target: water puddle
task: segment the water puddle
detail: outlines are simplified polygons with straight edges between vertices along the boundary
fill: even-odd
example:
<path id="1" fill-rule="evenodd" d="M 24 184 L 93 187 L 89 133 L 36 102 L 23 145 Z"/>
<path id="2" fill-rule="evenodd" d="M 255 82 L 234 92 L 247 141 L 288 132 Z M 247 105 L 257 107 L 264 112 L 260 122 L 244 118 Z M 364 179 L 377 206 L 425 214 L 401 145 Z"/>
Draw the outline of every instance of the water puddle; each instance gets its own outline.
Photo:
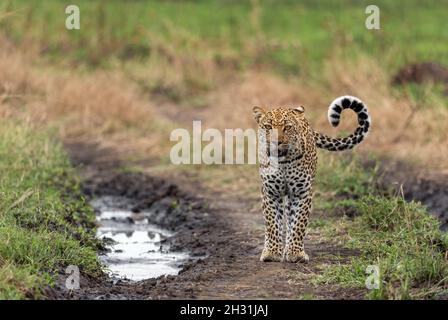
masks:
<path id="1" fill-rule="evenodd" d="M 131 200 L 120 197 L 103 196 L 95 199 L 91 203 L 97 214 L 97 219 L 99 226 L 97 233 L 98 237 L 106 239 L 110 243 L 107 247 L 111 250 L 105 254 L 100 256 L 101 260 L 110 272 L 110 275 L 115 278 L 137 281 L 157 277 L 163 275 L 177 275 L 181 269 L 180 265 L 189 257 L 188 254 L 180 252 L 171 252 L 165 244 L 163 247 L 161 241 L 172 235 L 170 231 L 162 229 L 155 225 L 149 223 L 150 212 L 144 212 L 134 213 L 128 208 L 131 208 Z"/>

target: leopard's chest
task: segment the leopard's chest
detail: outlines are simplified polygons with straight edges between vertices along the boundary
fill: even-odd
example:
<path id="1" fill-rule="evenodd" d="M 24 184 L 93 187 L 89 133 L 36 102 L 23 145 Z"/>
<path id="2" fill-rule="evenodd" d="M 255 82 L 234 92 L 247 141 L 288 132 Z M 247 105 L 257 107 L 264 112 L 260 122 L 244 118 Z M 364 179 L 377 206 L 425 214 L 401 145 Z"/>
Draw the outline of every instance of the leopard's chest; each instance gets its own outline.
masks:
<path id="1" fill-rule="evenodd" d="M 263 186 L 267 192 L 273 195 L 282 196 L 289 194 L 297 194 L 309 189 L 312 185 L 314 181 L 317 159 L 312 159 L 306 158 L 295 161 L 292 161 L 284 164 L 278 163 L 278 164 L 265 167 L 260 167 L 260 175 Z"/>

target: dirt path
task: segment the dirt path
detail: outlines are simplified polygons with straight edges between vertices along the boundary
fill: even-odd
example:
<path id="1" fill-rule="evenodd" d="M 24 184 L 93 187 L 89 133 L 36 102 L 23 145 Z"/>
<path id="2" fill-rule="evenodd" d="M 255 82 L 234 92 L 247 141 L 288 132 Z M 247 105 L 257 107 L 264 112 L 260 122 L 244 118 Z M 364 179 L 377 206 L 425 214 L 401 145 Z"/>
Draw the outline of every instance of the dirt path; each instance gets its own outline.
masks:
<path id="1" fill-rule="evenodd" d="M 210 217 L 215 220 L 221 220 L 218 230 L 208 230 L 202 235 L 213 247 L 209 258 L 194 268 L 183 273 L 179 280 L 191 290 L 195 298 L 214 299 L 281 298 L 297 299 L 305 296 L 319 298 L 350 298 L 359 297 L 360 292 L 325 286 L 315 286 L 310 283 L 311 277 L 317 273 L 320 265 L 334 263 L 336 255 L 343 258 L 351 253 L 326 244 L 318 242 L 319 236 L 314 234 L 308 236 L 307 247 L 313 258 L 310 264 L 268 263 L 261 263 L 258 259 L 263 247 L 264 225 L 261 215 L 254 203 L 258 199 L 238 199 L 227 194 L 201 193 L 201 201 L 209 203 Z M 171 290 L 170 285 L 166 285 L 166 289 Z M 200 275 L 191 278 L 195 273 Z"/>
<path id="2" fill-rule="evenodd" d="M 81 169 L 84 193 L 89 197 L 104 195 L 125 196 L 134 200 L 136 212 L 152 207 L 161 208 L 160 215 L 155 215 L 152 222 L 176 231 L 175 235 L 167 241 L 173 250 L 188 250 L 192 257 L 185 265 L 178 276 L 170 276 L 130 283 L 120 281 L 116 284 L 106 276 L 100 279 L 82 278 L 81 289 L 70 293 L 65 291 L 62 282 L 48 294 L 49 298 L 88 299 L 168 299 L 176 298 L 199 299 L 245 299 L 252 298 L 293 299 L 304 298 L 345 299 L 362 298 L 363 292 L 358 290 L 344 289 L 333 286 L 312 284 L 311 278 L 320 272 L 323 265 L 339 262 L 354 253 L 321 241 L 320 234 L 309 233 L 306 246 L 311 257 L 310 264 L 262 263 L 258 260 L 263 244 L 264 225 L 258 206 L 258 199 L 241 199 L 229 193 L 217 193 L 204 188 L 201 183 L 189 176 L 182 175 L 175 177 L 162 174 L 156 177 L 140 173 L 120 172 L 120 161 L 114 160 L 110 150 L 96 150 L 94 146 L 78 144 L 67 146 L 74 162 Z M 169 208 L 174 199 L 179 204 L 175 209 Z M 102 158 L 93 158 L 102 153 Z"/>
<path id="3" fill-rule="evenodd" d="M 81 282 L 81 289 L 70 293 L 66 292 L 61 282 L 57 289 L 50 292 L 48 298 L 91 299 L 247 299 L 253 298 L 288 299 L 362 299 L 366 291 L 338 287 L 331 285 L 316 285 L 311 281 L 320 273 L 326 265 L 344 262 L 357 253 L 325 242 L 322 236 L 311 228 L 306 240 L 306 246 L 311 258 L 310 264 L 268 263 L 260 263 L 259 258 L 263 245 L 264 225 L 260 211 L 258 198 L 241 198 L 230 192 L 217 192 L 203 186 L 194 172 L 161 173 L 156 176 L 138 172 L 122 172 L 122 163 L 113 156 L 113 150 L 99 150 L 93 145 L 78 144 L 68 146 L 73 161 L 80 169 L 84 181 L 83 188 L 88 198 L 103 195 L 124 196 L 135 201 L 135 212 L 156 207 L 161 214 L 156 214 L 151 222 L 175 231 L 175 235 L 166 241 L 173 250 L 187 250 L 193 257 L 183 265 L 183 269 L 178 276 L 168 276 L 131 283 L 125 282 L 115 283 L 105 276 L 99 279 L 83 278 Z M 392 186 L 395 180 L 405 181 L 398 176 L 389 174 L 394 166 L 390 165 L 384 172 L 390 178 L 384 182 Z M 408 190 L 417 194 L 422 194 L 425 184 L 421 182 Z M 313 219 L 329 213 L 314 211 Z M 174 200 L 178 205 L 174 210 L 170 207 Z M 428 189 L 426 194 L 439 194 Z M 402 172 L 414 172 L 408 168 Z M 432 196 L 429 206 L 435 201 Z M 414 196 L 410 193 L 406 193 L 410 198 Z M 436 199 L 445 199 L 445 195 Z"/>
<path id="4" fill-rule="evenodd" d="M 327 265 L 344 262 L 357 253 L 331 244 L 325 241 L 323 236 L 311 229 L 305 242 L 311 260 L 309 264 L 261 263 L 259 257 L 263 246 L 264 226 L 258 197 L 241 197 L 235 193 L 214 191 L 203 184 L 195 171 L 161 172 L 148 174 L 143 172 L 123 172 L 119 153 L 112 149 L 99 149 L 97 145 L 78 143 L 66 145 L 73 163 L 79 167 L 83 180 L 83 188 L 87 197 L 104 196 L 125 196 L 135 202 L 135 212 L 156 208 L 158 213 L 151 218 L 153 223 L 175 231 L 175 235 L 165 242 L 174 250 L 188 251 L 192 258 L 184 264 L 179 275 L 162 277 L 131 283 L 113 280 L 105 276 L 99 279 L 82 278 L 81 289 L 70 293 L 64 290 L 62 279 L 55 290 L 49 290 L 48 298 L 89 299 L 243 299 L 256 298 L 289 299 L 311 298 L 324 299 L 361 299 L 366 290 L 357 290 L 328 285 L 317 285 L 312 282 Z M 159 115 L 189 126 L 188 122 L 199 117 L 192 109 L 179 118 L 173 108 L 164 109 Z M 406 194 L 407 198 L 415 198 L 415 194 L 432 199 L 430 189 L 414 187 L 411 193 Z M 385 172 L 389 180 L 384 180 L 387 185 L 394 183 L 390 179 L 401 180 L 405 179 L 390 172 L 408 172 L 414 171 L 393 169 Z M 314 211 L 312 219 L 330 214 Z M 439 189 L 445 190 L 445 180 Z M 436 208 L 446 208 L 444 202 Z M 435 197 L 445 201 L 446 191 L 443 197 Z M 174 208 L 170 205 L 174 202 L 178 204 Z M 428 189 L 426 193 L 418 192 Z"/>

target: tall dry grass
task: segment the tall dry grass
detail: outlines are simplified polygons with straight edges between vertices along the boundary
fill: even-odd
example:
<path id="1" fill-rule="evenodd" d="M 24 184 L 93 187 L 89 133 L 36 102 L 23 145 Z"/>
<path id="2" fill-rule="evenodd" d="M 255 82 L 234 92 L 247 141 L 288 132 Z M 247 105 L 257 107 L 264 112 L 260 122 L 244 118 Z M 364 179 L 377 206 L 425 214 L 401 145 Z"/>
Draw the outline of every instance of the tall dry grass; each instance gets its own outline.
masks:
<path id="1" fill-rule="evenodd" d="M 80 140 L 102 144 L 114 144 L 125 153 L 129 150 L 146 152 L 152 154 L 158 154 L 159 144 L 158 128 L 164 126 L 154 117 L 153 106 L 140 92 L 138 87 L 116 72 L 96 72 L 84 74 L 78 71 L 57 71 L 34 64 L 32 59 L 16 50 L 0 50 L 0 116 L 21 118 L 33 126 L 51 126 L 57 129 L 59 136 L 66 141 Z"/>
<path id="2" fill-rule="evenodd" d="M 446 159 L 448 155 L 448 132 L 447 128 L 448 122 L 448 109 L 445 102 L 432 93 L 430 87 L 426 88 L 425 96 L 421 99 L 417 100 L 405 91 L 398 91 L 391 87 L 387 73 L 372 60 L 367 58 L 363 58 L 354 63 L 337 60 L 328 62 L 325 75 L 329 85 L 329 92 L 336 96 L 345 93 L 353 94 L 361 97 L 369 105 L 373 120 L 372 134 L 363 146 L 365 150 L 373 151 L 403 160 L 416 160 L 427 166 L 432 166 L 440 168 L 447 168 Z"/>
<path id="3" fill-rule="evenodd" d="M 164 104 L 157 105 L 147 92 L 142 92 L 141 87 L 129 79 L 129 73 L 120 69 L 108 72 L 95 71 L 87 74 L 67 71 L 63 72 L 33 64 L 32 59 L 7 44 L 0 51 L 0 116 L 22 116 L 34 124 L 50 123 L 58 128 L 60 136 L 66 139 L 83 139 L 116 142 L 123 149 L 141 150 L 147 155 L 155 155 L 166 158 L 169 150 L 169 134 L 171 129 L 178 126 L 191 127 L 191 120 L 203 119 L 203 127 L 226 128 L 246 128 L 255 126 L 250 109 L 255 105 L 267 107 L 304 105 L 309 119 L 315 129 L 334 136 L 348 133 L 356 127 L 355 114 L 345 111 L 340 127 L 334 129 L 327 123 L 326 114 L 328 105 L 335 97 L 346 94 L 358 96 L 368 104 L 373 120 L 372 134 L 358 149 L 362 152 L 371 152 L 404 160 L 415 160 L 432 167 L 446 168 L 445 160 L 448 155 L 447 137 L 448 108 L 429 91 L 425 100 L 418 101 L 398 90 L 391 88 L 388 74 L 372 58 L 362 57 L 355 61 L 349 61 L 339 54 L 332 56 L 324 65 L 319 82 L 304 78 L 282 78 L 268 71 L 251 68 L 247 71 L 232 74 L 231 78 L 219 76 L 220 70 L 234 70 L 225 66 L 219 66 L 211 55 L 194 55 L 204 44 L 198 40 L 197 47 L 192 46 L 191 51 L 176 51 L 176 44 L 160 44 L 160 50 L 169 50 L 173 64 L 164 63 L 159 65 L 155 63 L 140 65 L 140 76 L 165 81 L 174 88 L 191 85 L 187 79 L 196 70 L 207 72 L 214 85 L 201 93 L 204 103 L 204 108 L 188 108 L 189 101 L 181 100 L 172 104 L 173 114 L 182 114 L 181 118 L 168 116 L 163 111 Z"/>
<path id="4" fill-rule="evenodd" d="M 295 49 L 299 52 L 302 48 L 300 41 L 296 40 L 285 41 L 272 39 L 262 30 L 261 23 L 262 8 L 257 0 L 250 2 L 251 9 L 248 16 L 249 31 L 245 30 L 237 36 L 225 32 L 213 39 L 205 38 L 180 26 L 168 19 L 163 19 L 161 23 L 164 32 L 157 33 L 150 30 L 143 31 L 148 42 L 151 46 L 151 53 L 146 60 L 131 60 L 122 64 L 125 73 L 149 92 L 169 99 L 176 103 L 185 104 L 185 102 L 199 106 L 206 106 L 202 101 L 202 96 L 212 92 L 219 92 L 223 86 L 233 83 L 243 70 L 270 70 L 277 62 L 273 60 L 272 56 L 279 51 L 287 49 Z M 231 43 L 236 41 L 238 45 Z M 308 69 L 304 66 L 304 70 Z"/>
<path id="5" fill-rule="evenodd" d="M 356 128 L 357 123 L 355 113 L 348 111 L 344 112 L 340 126 L 334 129 L 329 125 L 326 114 L 329 103 L 336 97 L 348 94 L 360 97 L 369 107 L 373 121 L 372 131 L 369 137 L 357 150 L 374 153 L 407 161 L 419 162 L 423 165 L 441 169 L 447 167 L 445 160 L 448 156 L 448 129 L 448 109 L 440 99 L 428 89 L 424 100 L 417 101 L 403 91 L 391 87 L 389 76 L 373 59 L 364 57 L 354 62 L 345 60 L 337 55 L 327 61 L 322 72 L 322 79 L 317 83 L 304 78 L 292 79 L 283 79 L 268 72 L 250 71 L 209 93 L 206 98 L 206 108 L 191 111 L 191 119 L 203 119 L 203 127 L 226 128 L 246 128 L 255 126 L 252 116 L 252 107 L 256 105 L 271 108 L 282 106 L 292 107 L 304 104 L 309 119 L 315 129 L 333 136 L 348 134 Z"/>

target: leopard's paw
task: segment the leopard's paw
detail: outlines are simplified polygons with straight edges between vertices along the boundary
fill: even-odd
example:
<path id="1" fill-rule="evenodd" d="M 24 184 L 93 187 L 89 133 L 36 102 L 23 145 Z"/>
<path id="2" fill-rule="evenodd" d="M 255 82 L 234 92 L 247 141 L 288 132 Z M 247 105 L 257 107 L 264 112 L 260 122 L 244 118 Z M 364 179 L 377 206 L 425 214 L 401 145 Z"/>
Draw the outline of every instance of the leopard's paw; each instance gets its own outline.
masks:
<path id="1" fill-rule="evenodd" d="M 309 256 L 304 252 L 306 251 L 300 251 L 298 252 L 286 252 L 284 261 L 294 263 L 300 262 L 298 263 L 308 263 L 309 261 Z"/>
<path id="2" fill-rule="evenodd" d="M 265 262 L 278 262 L 282 261 L 282 257 L 281 253 L 275 252 L 272 251 L 265 248 L 264 248 L 260 258 L 260 261 Z"/>

